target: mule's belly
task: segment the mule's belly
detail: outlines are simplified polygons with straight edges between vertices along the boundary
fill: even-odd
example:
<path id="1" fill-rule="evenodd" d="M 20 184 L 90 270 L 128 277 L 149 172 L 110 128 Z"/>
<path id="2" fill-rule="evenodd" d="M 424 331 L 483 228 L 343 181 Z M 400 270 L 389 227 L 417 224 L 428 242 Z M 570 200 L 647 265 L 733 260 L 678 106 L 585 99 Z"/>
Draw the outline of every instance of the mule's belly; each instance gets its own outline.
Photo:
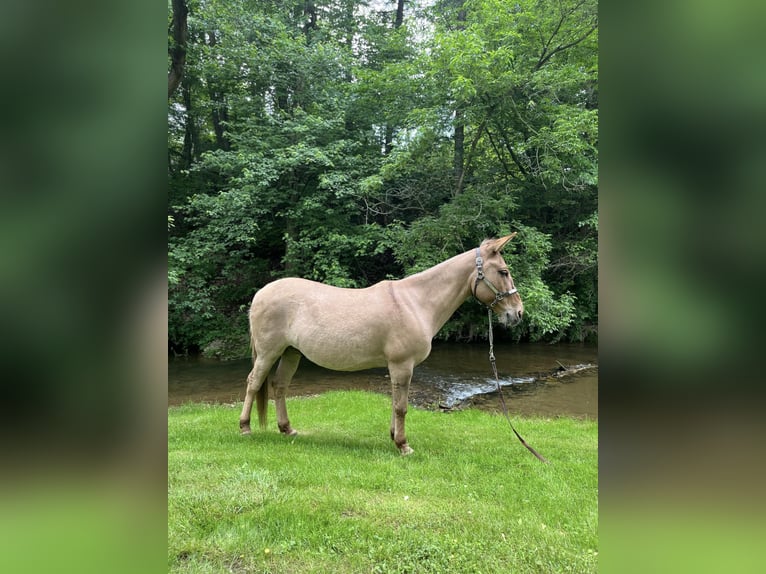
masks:
<path id="1" fill-rule="evenodd" d="M 384 346 L 377 341 L 368 337 L 361 337 L 352 333 L 344 335 L 333 335 L 325 333 L 310 337 L 303 336 L 298 337 L 295 346 L 304 356 L 312 362 L 327 369 L 342 371 L 353 371 L 386 366 L 388 362 L 384 350 Z"/>
<path id="2" fill-rule="evenodd" d="M 370 321 L 360 325 L 350 321 L 341 329 L 334 328 L 329 329 L 320 322 L 315 322 L 309 327 L 304 326 L 294 338 L 294 346 L 307 358 L 314 363 L 325 368 L 340 371 L 355 371 L 372 368 L 385 367 L 393 363 L 410 363 L 414 366 L 426 358 L 430 351 L 430 341 L 422 340 L 412 332 L 383 322 Z"/>
<path id="3" fill-rule="evenodd" d="M 301 350 L 301 353 L 312 362 L 324 368 L 339 371 L 358 371 L 367 369 L 383 367 L 387 366 L 387 361 L 378 359 L 360 358 L 350 357 L 339 360 L 335 357 L 330 357 L 315 354 Z"/>

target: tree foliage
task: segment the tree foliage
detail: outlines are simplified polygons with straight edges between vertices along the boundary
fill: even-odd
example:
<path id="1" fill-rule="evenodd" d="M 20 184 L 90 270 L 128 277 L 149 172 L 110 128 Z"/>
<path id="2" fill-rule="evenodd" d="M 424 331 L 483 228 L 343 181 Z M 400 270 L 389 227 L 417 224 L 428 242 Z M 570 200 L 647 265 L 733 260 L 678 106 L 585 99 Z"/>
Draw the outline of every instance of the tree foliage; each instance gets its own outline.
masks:
<path id="1" fill-rule="evenodd" d="M 518 230 L 506 257 L 525 301 L 527 321 L 513 335 L 529 340 L 581 340 L 595 335 L 597 320 L 597 137 L 598 119 L 596 2 L 592 0 L 445 0 L 429 2 L 326 0 L 284 2 L 188 0 L 184 75 L 168 106 L 170 342 L 176 351 L 200 349 L 213 340 L 240 340 L 247 332 L 244 310 L 256 289 L 279 276 L 300 276 L 341 286 L 360 287 L 420 270 L 478 244 L 484 238 Z M 468 339 L 484 336 L 481 307 L 464 305 L 438 336 Z M 174 63 L 171 37 L 169 68 Z"/>

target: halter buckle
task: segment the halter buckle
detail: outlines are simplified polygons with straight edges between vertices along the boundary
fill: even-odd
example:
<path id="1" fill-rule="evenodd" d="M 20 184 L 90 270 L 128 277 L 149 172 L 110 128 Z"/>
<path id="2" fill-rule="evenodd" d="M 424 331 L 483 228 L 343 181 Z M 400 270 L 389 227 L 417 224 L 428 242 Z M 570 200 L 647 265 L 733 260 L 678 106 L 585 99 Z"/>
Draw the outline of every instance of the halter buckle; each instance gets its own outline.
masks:
<path id="1" fill-rule="evenodd" d="M 484 277 L 483 266 L 483 259 L 478 253 L 478 247 L 477 250 L 476 262 L 477 272 L 477 280 L 483 280 L 485 276 Z"/>

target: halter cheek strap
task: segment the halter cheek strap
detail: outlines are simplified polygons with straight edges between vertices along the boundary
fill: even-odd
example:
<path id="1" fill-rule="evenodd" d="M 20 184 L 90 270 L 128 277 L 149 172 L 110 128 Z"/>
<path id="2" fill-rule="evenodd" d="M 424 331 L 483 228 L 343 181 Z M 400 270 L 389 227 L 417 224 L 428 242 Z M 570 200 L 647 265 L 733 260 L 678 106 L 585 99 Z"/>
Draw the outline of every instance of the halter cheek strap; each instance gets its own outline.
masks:
<path id="1" fill-rule="evenodd" d="M 476 296 L 476 289 L 480 281 L 483 281 L 495 295 L 495 298 L 493 302 L 485 305 L 491 309 L 500 301 L 506 297 L 517 293 L 516 287 L 508 291 L 500 292 L 484 274 L 483 267 L 483 259 L 480 253 L 480 248 L 476 247 L 476 258 L 475 258 L 477 270 L 477 276 L 473 288 L 473 296 L 478 299 Z"/>

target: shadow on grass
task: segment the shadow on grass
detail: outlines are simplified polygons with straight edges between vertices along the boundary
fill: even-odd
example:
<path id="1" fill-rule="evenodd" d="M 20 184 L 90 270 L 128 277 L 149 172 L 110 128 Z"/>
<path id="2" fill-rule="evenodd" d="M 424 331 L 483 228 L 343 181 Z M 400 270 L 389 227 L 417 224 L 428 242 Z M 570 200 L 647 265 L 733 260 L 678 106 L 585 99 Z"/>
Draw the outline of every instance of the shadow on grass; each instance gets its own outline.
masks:
<path id="1" fill-rule="evenodd" d="M 329 430 L 325 429 L 301 432 L 294 436 L 285 436 L 277 432 L 259 429 L 254 431 L 251 435 L 235 437 L 241 441 L 249 441 L 257 444 L 263 448 L 284 451 L 292 448 L 294 452 L 315 453 L 320 450 L 335 454 L 350 453 L 361 455 L 368 453 L 376 458 L 382 455 L 389 455 L 393 457 L 401 456 L 396 446 L 385 433 L 379 437 L 361 436 L 353 436 L 342 430 Z"/>

